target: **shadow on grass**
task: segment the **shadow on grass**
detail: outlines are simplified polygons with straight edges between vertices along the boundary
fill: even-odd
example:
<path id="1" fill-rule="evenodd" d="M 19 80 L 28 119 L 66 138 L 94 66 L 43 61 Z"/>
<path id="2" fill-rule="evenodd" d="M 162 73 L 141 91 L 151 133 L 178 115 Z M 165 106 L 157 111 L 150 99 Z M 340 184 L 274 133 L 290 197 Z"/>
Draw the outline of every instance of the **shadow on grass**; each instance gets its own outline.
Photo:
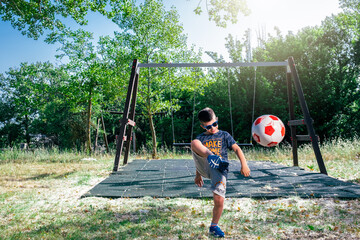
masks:
<path id="1" fill-rule="evenodd" d="M 74 171 L 70 171 L 62 174 L 52 173 L 47 173 L 35 175 L 30 177 L 16 178 L 6 178 L 3 180 L 10 182 L 19 182 L 36 180 L 49 179 L 62 179 L 67 177 L 78 172 Z"/>
<path id="2" fill-rule="evenodd" d="M 96 210 L 91 209 L 77 210 L 67 213 L 63 213 L 53 217 L 49 216 L 51 222 L 44 224 L 45 220 L 40 218 L 29 227 L 23 226 L 16 231 L 1 236 L 5 239 L 155 239 L 159 238 L 168 239 L 196 239 L 207 234 L 207 227 L 203 224 L 199 224 L 199 220 L 204 218 L 203 212 L 193 215 L 191 206 L 158 205 L 151 207 L 146 202 L 143 209 L 129 211 L 119 212 L 106 209 Z M 352 232 L 357 230 L 347 228 L 349 232 L 341 231 L 343 227 L 339 226 L 339 230 L 331 230 L 328 226 L 336 226 L 341 225 L 341 219 L 357 219 L 359 214 L 350 212 L 335 214 L 328 220 L 318 221 L 318 219 L 308 219 L 307 215 L 316 212 L 316 209 L 307 210 L 305 213 L 295 207 L 284 209 L 274 209 L 269 213 L 267 209 L 260 205 L 260 209 L 257 210 L 259 214 L 266 214 L 266 221 L 261 217 L 249 220 L 245 217 L 234 216 L 234 212 L 225 211 L 222 222 L 224 230 L 232 232 L 229 236 L 232 239 L 243 239 L 237 237 L 244 236 L 254 238 L 261 236 L 261 238 L 296 239 L 315 239 L 311 237 L 321 237 L 331 236 L 335 239 L 354 239 Z M 206 216 L 210 218 L 210 214 Z"/>
<path id="3" fill-rule="evenodd" d="M 14 232 L 7 236 L 1 236 L 7 239 L 83 239 L 132 239 L 136 238 L 147 239 L 155 239 L 162 236 L 166 238 L 177 238 L 183 234 L 182 228 L 174 228 L 180 223 L 181 219 L 172 217 L 175 212 L 167 211 L 162 211 L 155 207 L 149 210 L 143 210 L 120 213 L 107 210 L 92 210 L 76 211 L 66 215 L 59 216 L 51 223 L 44 225 L 40 225 L 43 221 L 40 220 L 32 225 L 27 231 L 22 230 L 18 232 Z M 179 209 L 183 212 L 189 212 L 189 206 L 184 209 Z"/>

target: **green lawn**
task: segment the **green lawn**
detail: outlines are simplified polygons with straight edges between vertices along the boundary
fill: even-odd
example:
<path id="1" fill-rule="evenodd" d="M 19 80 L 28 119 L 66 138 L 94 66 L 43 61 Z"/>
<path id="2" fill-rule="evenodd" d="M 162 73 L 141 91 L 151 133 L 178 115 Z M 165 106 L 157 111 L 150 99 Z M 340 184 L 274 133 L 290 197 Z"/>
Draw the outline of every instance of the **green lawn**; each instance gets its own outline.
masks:
<path id="1" fill-rule="evenodd" d="M 6 151 L 0 152 L 0 239 L 169 239 L 209 239 L 207 233 L 212 211 L 212 199 L 156 199 L 148 197 L 133 199 L 80 198 L 88 190 L 108 176 L 111 171 L 114 157 L 110 155 L 88 157 L 78 153 L 39 150 L 34 152 Z M 226 199 L 224 212 L 220 224 L 227 234 L 227 239 L 360 239 L 360 207 L 359 200 L 345 201 L 334 199 L 303 199 L 296 197 L 269 200 L 256 200 L 248 198 L 234 199 Z M 336 141 L 326 144 L 321 147 L 329 175 L 349 181 L 358 182 L 360 178 L 360 142 L 356 141 Z M 269 160 L 291 166 L 291 148 L 278 148 L 270 150 L 245 150 L 248 160 Z M 309 171 L 317 171 L 316 162 L 310 147 L 306 146 L 299 151 L 300 166 Z M 161 158 L 190 158 L 190 154 L 181 154 L 170 151 L 160 151 Z M 142 153 L 131 158 L 146 158 L 148 154 Z"/>

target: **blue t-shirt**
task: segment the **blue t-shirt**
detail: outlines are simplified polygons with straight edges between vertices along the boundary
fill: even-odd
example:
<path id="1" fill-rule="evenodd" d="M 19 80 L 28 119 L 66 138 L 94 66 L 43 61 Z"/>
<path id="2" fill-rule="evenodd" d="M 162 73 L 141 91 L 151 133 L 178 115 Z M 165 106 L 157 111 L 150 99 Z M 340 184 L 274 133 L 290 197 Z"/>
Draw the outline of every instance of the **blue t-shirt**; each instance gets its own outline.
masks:
<path id="1" fill-rule="evenodd" d="M 230 150 L 232 145 L 236 143 L 232 136 L 227 132 L 225 131 L 219 130 L 217 133 L 213 134 L 206 134 L 206 132 L 200 134 L 195 138 L 197 139 L 212 152 L 217 155 L 221 157 L 224 160 L 228 162 L 228 156 L 227 151 L 229 148 Z"/>

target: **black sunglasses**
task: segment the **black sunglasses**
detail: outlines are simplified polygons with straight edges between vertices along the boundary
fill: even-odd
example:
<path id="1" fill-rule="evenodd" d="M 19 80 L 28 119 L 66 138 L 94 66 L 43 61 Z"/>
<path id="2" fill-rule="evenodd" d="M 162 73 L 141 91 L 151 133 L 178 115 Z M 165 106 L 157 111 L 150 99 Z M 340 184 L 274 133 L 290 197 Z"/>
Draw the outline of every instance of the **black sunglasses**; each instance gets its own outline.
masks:
<path id="1" fill-rule="evenodd" d="M 214 127 L 218 126 L 218 121 L 215 121 L 215 122 L 209 125 L 205 126 L 202 126 L 207 130 L 213 129 L 211 128 Z"/>

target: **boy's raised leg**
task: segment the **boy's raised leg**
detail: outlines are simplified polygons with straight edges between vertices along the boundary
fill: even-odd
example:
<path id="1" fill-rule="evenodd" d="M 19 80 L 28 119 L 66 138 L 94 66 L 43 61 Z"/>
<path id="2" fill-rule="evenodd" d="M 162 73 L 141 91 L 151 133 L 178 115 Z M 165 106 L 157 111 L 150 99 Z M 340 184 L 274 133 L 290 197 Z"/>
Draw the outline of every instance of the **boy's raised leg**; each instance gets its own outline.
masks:
<path id="1" fill-rule="evenodd" d="M 192 151 L 199 155 L 199 156 L 203 157 L 207 157 L 213 153 L 198 140 L 196 139 L 191 142 L 191 147 Z"/>

